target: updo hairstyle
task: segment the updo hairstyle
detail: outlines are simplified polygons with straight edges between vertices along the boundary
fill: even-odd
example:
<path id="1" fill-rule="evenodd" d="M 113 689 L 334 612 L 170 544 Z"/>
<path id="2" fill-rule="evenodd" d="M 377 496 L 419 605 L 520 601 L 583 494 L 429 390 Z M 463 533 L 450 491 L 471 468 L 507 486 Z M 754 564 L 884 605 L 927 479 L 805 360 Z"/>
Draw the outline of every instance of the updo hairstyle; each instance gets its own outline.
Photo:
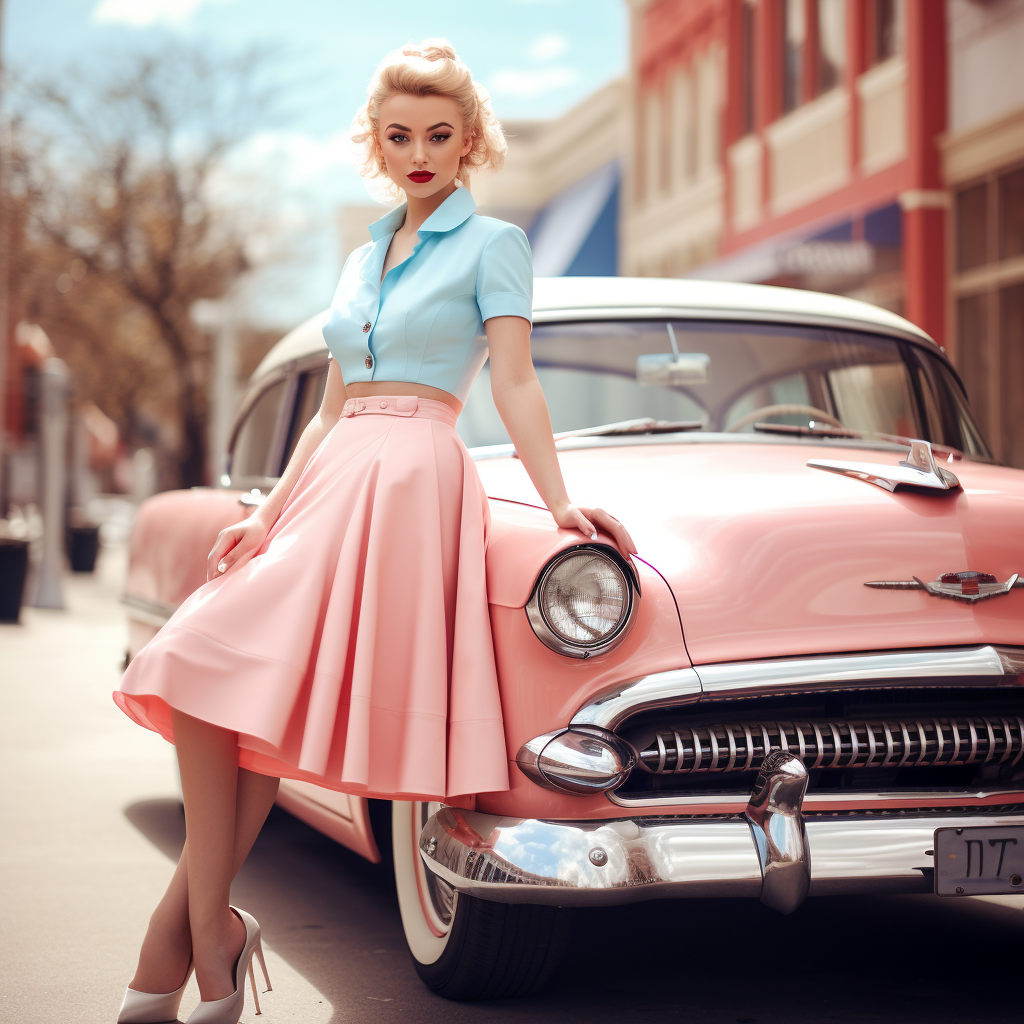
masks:
<path id="1" fill-rule="evenodd" d="M 461 159 L 457 179 L 462 186 L 469 187 L 470 172 L 485 166 L 496 171 L 502 167 L 507 149 L 507 144 L 500 124 L 495 116 L 487 90 L 473 79 L 470 71 L 447 40 L 433 37 L 418 44 L 409 44 L 388 54 L 379 65 L 368 86 L 366 103 L 356 112 L 352 125 L 359 169 L 372 191 L 383 193 L 382 198 L 401 199 L 405 194 L 404 189 L 390 179 L 382 154 L 375 144 L 379 131 L 379 110 L 382 103 L 392 92 L 402 92 L 417 96 L 432 95 L 448 96 L 456 100 L 461 110 L 464 133 L 473 137 L 472 148 Z M 373 179 L 383 179 L 376 189 L 369 184 Z"/>

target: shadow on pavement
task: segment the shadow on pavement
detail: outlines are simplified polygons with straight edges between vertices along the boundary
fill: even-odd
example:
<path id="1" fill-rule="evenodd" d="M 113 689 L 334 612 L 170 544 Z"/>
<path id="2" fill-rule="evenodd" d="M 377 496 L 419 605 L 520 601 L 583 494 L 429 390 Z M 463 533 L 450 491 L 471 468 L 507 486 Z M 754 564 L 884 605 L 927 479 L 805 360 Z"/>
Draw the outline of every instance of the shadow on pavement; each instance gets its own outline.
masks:
<path id="1" fill-rule="evenodd" d="M 607 1024 L 664 1018 L 713 1024 L 816 1024 L 823 1022 L 871 1022 L 1019 1024 L 1024 997 L 1024 914 L 982 903 L 945 901 L 929 896 L 812 898 L 787 918 L 746 900 L 660 901 L 577 913 L 572 950 L 554 984 L 542 995 L 522 1000 L 459 1005 L 437 998 L 420 984 L 406 952 L 390 868 L 386 864 L 372 865 L 275 807 L 236 882 L 232 898 L 259 919 L 268 944 L 335 1007 L 333 1024 L 360 1022 L 556 1021 Z M 173 861 L 184 841 L 184 818 L 177 800 L 139 802 L 126 809 L 128 820 Z"/>

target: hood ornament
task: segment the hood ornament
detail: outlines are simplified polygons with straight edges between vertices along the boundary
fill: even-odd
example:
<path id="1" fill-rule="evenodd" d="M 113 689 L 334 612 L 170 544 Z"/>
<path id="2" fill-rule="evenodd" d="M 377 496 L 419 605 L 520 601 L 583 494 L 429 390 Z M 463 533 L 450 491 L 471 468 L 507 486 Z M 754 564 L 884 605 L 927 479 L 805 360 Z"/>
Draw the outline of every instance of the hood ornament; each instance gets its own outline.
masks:
<path id="1" fill-rule="evenodd" d="M 851 476 L 893 492 L 898 488 L 909 488 L 934 492 L 946 492 L 959 489 L 961 485 L 955 474 L 939 465 L 932 450 L 930 442 L 922 440 L 910 440 L 911 450 L 909 456 L 892 468 L 878 463 L 867 463 L 838 460 L 813 459 L 807 462 L 808 467 Z"/>
<path id="2" fill-rule="evenodd" d="M 877 589 L 906 590 L 915 590 L 922 589 L 936 596 L 972 602 L 1008 593 L 1015 588 L 1024 588 L 1024 581 L 1019 574 L 1013 573 L 1004 583 L 999 583 L 995 575 L 974 571 L 966 571 L 954 573 L 946 573 L 933 582 L 925 582 L 915 576 L 910 581 L 866 581 L 865 586 Z"/>

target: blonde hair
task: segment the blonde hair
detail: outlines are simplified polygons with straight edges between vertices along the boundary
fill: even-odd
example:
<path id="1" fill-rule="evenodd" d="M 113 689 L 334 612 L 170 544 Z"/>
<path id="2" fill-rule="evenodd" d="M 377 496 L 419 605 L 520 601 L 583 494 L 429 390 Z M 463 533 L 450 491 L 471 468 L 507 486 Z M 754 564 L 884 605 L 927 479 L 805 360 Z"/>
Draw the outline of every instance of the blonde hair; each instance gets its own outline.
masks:
<path id="1" fill-rule="evenodd" d="M 392 51 L 381 61 L 368 86 L 366 103 L 357 111 L 352 124 L 352 141 L 357 148 L 357 163 L 370 191 L 381 193 L 381 198 L 399 199 L 404 197 L 405 191 L 388 176 L 382 153 L 377 144 L 379 129 L 379 109 L 384 100 L 395 91 L 417 96 L 434 95 L 452 97 L 461 109 L 464 133 L 472 136 L 473 142 L 469 152 L 461 158 L 456 180 L 468 189 L 471 172 L 483 166 L 498 171 L 503 164 L 507 146 L 503 131 L 493 111 L 489 94 L 485 88 L 473 79 L 470 70 L 458 57 L 453 47 L 446 39 L 433 38 Z"/>

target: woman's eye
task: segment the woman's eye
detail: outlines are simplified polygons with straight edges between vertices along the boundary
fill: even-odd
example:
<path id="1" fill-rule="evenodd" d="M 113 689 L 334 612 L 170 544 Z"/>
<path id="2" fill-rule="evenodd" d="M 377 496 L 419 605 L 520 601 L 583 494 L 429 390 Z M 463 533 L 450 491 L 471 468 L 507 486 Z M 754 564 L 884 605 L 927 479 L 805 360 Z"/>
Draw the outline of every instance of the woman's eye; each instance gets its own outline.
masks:
<path id="1" fill-rule="evenodd" d="M 451 137 L 450 133 L 436 133 L 431 137 L 433 141 L 434 140 L 439 140 L 444 141 Z"/>
<path id="2" fill-rule="evenodd" d="M 389 141 L 397 142 L 400 141 L 407 141 L 407 137 L 403 134 L 396 134 L 388 137 Z"/>

